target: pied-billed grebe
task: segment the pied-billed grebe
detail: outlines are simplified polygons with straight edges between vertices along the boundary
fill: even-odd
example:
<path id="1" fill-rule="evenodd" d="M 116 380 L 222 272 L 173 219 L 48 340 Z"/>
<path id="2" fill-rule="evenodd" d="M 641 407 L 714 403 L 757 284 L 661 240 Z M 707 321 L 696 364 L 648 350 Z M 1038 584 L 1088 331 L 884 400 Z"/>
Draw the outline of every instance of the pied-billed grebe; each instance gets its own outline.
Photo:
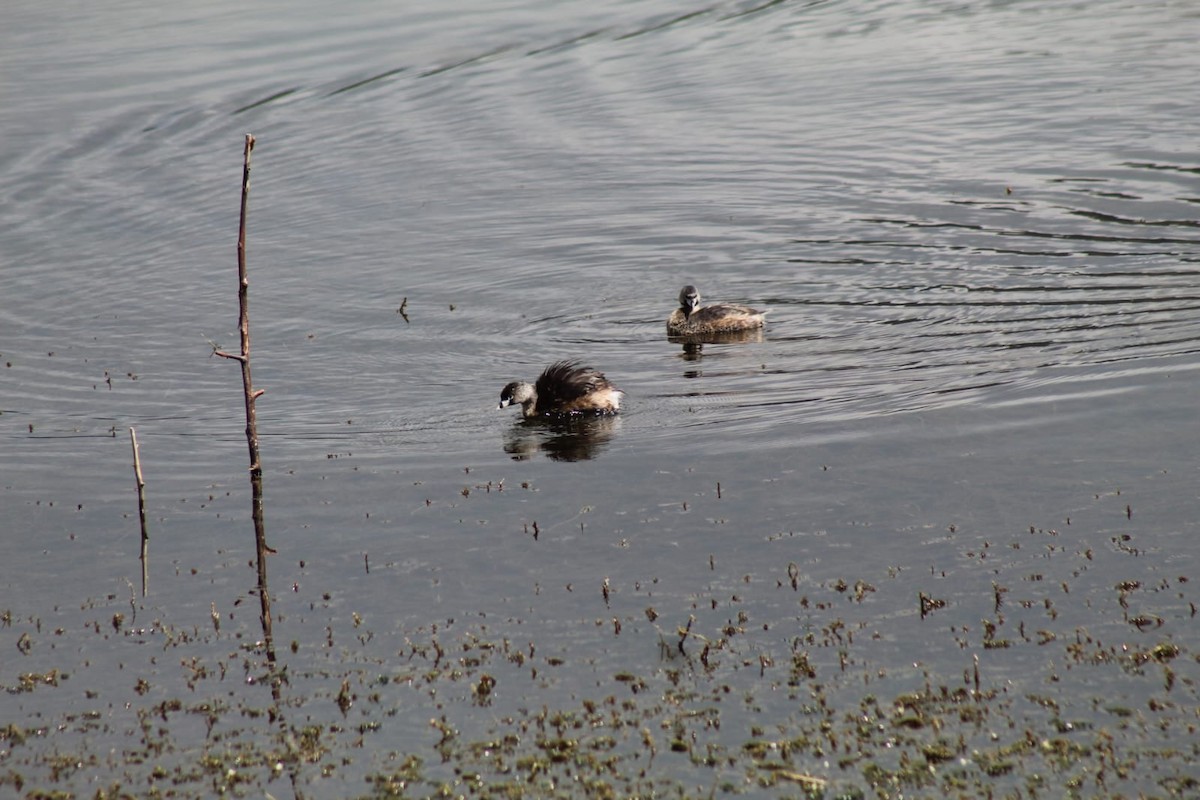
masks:
<path id="1" fill-rule="evenodd" d="M 700 294 L 694 286 L 688 285 L 681 289 L 678 299 L 681 306 L 671 314 L 667 322 L 667 333 L 673 336 L 683 336 L 722 333 L 757 329 L 763 327 L 765 313 L 744 305 L 732 304 L 719 304 L 700 307 Z"/>
<path id="2" fill-rule="evenodd" d="M 592 413 L 597 414 L 616 414 L 623 392 L 615 386 L 599 371 L 571 361 L 560 361 L 545 369 L 534 385 L 517 381 L 509 383 L 502 391 L 498 408 L 502 409 L 512 404 L 521 404 L 524 418 Z"/>

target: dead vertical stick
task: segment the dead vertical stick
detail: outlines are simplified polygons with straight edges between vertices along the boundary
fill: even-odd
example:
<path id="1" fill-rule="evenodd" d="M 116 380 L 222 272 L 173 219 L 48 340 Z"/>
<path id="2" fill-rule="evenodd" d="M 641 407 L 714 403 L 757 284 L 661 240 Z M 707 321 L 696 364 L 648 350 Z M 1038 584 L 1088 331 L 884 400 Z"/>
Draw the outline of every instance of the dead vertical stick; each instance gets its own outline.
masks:
<path id="1" fill-rule="evenodd" d="M 266 557 L 275 551 L 266 544 L 263 504 L 262 472 L 257 431 L 256 402 L 263 390 L 254 390 L 251 376 L 247 261 L 246 256 L 246 235 L 251 163 L 251 156 L 255 143 L 254 135 L 247 134 L 245 138 L 244 161 L 237 251 L 239 282 L 239 327 L 241 346 L 240 353 L 234 355 L 216 349 L 213 354 L 241 362 L 252 494 L 252 515 L 255 529 L 258 585 L 261 611 L 261 620 L 268 659 L 272 664 L 275 660 L 273 641 L 270 594 L 268 589 Z"/>
<path id="2" fill-rule="evenodd" d="M 139 447 L 135 428 L 129 427 L 133 457 L 133 465 L 136 479 L 141 538 L 140 556 L 142 571 L 142 593 L 145 597 L 148 592 L 148 534 L 145 504 L 145 484 L 141 467 Z"/>

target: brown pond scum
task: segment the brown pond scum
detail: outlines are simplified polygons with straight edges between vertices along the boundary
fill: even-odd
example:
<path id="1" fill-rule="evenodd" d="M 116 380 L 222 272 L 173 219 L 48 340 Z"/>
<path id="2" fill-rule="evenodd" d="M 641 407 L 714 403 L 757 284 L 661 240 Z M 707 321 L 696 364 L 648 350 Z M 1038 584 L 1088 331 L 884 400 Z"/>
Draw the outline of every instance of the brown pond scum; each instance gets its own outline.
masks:
<path id="1" fill-rule="evenodd" d="M 1196 655 L 1172 635 L 1173 620 L 1190 620 L 1187 581 L 1165 578 L 1153 588 L 1132 579 L 1116 587 L 1089 587 L 1077 578 L 1072 592 L 994 561 L 977 596 L 942 605 L 936 579 L 910 581 L 902 571 L 849 575 L 814 584 L 795 561 L 763 576 L 695 554 L 697 573 L 708 577 L 690 592 L 669 593 L 663 582 L 605 576 L 593 598 L 586 649 L 538 608 L 567 587 L 530 591 L 523 616 L 485 612 L 400 627 L 364 610 L 345 610 L 343 593 L 302 584 L 279 598 L 277 625 L 294 639 L 272 666 L 254 629 L 254 604 L 234 604 L 221 625 L 179 625 L 142 602 L 112 595 L 43 617 L 18 609 L 5 610 L 4 636 L 22 652 L 3 677 L 8 721 L 1 730 L 0 786 L 25 797 L 272 796 L 583 798 L 756 796 L 820 798 L 1194 796 L 1199 787 L 1191 768 L 1200 754 Z M 923 637 L 922 649 L 957 652 L 957 672 L 895 658 L 896 635 Z M 607 639 L 635 645 L 614 661 L 595 647 Z M 945 616 L 964 603 L 978 610 L 976 624 Z M 1149 615 L 1165 621 L 1153 630 L 1137 623 Z M 1119 700 L 1105 689 L 1115 683 L 1128 687 Z M 891 608 L 908 596 L 899 618 Z"/>

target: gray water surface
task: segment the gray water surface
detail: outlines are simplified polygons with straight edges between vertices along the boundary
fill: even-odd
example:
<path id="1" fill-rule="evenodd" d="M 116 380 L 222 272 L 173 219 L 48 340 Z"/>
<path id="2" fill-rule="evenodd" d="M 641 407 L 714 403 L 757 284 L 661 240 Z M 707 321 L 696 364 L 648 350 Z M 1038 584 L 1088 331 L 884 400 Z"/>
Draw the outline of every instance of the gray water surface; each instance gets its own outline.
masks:
<path id="1" fill-rule="evenodd" d="M 1194 134 L 1200 18 L 1192 4 L 862 2 L 417 3 L 397 6 L 211 2 L 181 6 L 16 4 L 0 32 L 0 496 L 4 533 L 4 684 L 57 667 L 76 675 L 57 689 L 5 695 L 2 716 L 36 728 L 91 702 L 113 735 L 133 736 L 125 702 L 161 701 L 180 689 L 180 658 L 161 659 L 163 627 L 116 631 L 114 613 L 210 633 L 213 610 L 226 622 L 186 656 L 236 666 L 227 637 L 257 636 L 240 377 L 211 347 L 236 348 L 236 242 L 243 134 L 256 135 L 249 235 L 254 370 L 265 467 L 278 640 L 298 644 L 290 666 L 302 713 L 324 720 L 346 670 L 381 671 L 430 629 L 501 637 L 567 664 L 499 678 L 502 707 L 578 701 L 621 670 L 662 677 L 661 648 L 691 616 L 712 640 L 732 618 L 747 632 L 716 678 L 740 690 L 814 631 L 812 659 L 835 705 L 963 679 L 978 656 L 984 683 L 1018 696 L 1050 693 L 1065 720 L 1110 725 L 1095 697 L 1143 710 L 1163 681 L 1083 668 L 1061 681 L 1071 634 L 1119 652 L 1169 642 L 1185 649 L 1164 702 L 1179 716 L 1128 733 L 1130 750 L 1157 748 L 1195 703 L 1196 463 L 1195 395 L 1200 385 L 1200 161 Z M 495 407 L 501 386 L 565 357 L 592 363 L 628 393 L 622 416 L 567 428 L 524 423 Z M 686 349 L 666 339 L 663 324 L 685 282 L 708 297 L 770 310 L 762 340 Z M 430 750 L 430 700 L 386 696 L 403 713 L 374 732 L 372 753 Z M 128 427 L 140 437 L 150 505 L 150 595 L 136 599 L 139 545 Z M 796 704 L 730 712 L 719 739 L 796 721 Z M 36 777 L 36 748 L 96 747 L 87 734 L 61 732 L 0 757 Z M 357 788 L 376 763 L 365 754 L 335 779 L 313 768 L 300 783 Z M 862 764 L 821 759 L 802 770 L 866 786 Z M 1095 791 L 1162 791 L 1162 775 L 1132 770 Z M 120 771 L 112 766 L 59 781 L 87 795 Z M 503 713 L 453 708 L 464 738 Z M 650 771 L 708 785 L 665 756 Z M 983 618 L 1026 646 L 991 648 Z M 923 617 L 919 591 L 949 602 Z M 135 667 L 150 686 L 130 699 Z M 844 622 L 861 649 L 835 641 Z M 855 602 L 838 584 L 872 587 Z M 1057 645 L 1038 646 L 1037 629 L 1055 632 Z"/>

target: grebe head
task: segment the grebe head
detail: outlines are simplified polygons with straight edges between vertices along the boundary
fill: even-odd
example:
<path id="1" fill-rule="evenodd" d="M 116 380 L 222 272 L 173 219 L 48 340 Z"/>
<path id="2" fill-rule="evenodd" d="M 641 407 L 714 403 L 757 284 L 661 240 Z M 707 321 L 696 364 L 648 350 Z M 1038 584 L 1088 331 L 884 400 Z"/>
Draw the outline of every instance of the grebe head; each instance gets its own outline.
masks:
<path id="1" fill-rule="evenodd" d="M 681 309 L 685 316 L 689 316 L 699 307 L 701 298 L 699 293 L 695 286 L 691 285 L 686 285 L 681 290 L 679 294 L 679 301 Z"/>
<path id="2" fill-rule="evenodd" d="M 501 393 L 498 409 L 502 409 L 513 404 L 520 404 L 524 405 L 535 398 L 534 387 L 529 384 L 524 382 L 514 381 L 505 386 Z"/>

